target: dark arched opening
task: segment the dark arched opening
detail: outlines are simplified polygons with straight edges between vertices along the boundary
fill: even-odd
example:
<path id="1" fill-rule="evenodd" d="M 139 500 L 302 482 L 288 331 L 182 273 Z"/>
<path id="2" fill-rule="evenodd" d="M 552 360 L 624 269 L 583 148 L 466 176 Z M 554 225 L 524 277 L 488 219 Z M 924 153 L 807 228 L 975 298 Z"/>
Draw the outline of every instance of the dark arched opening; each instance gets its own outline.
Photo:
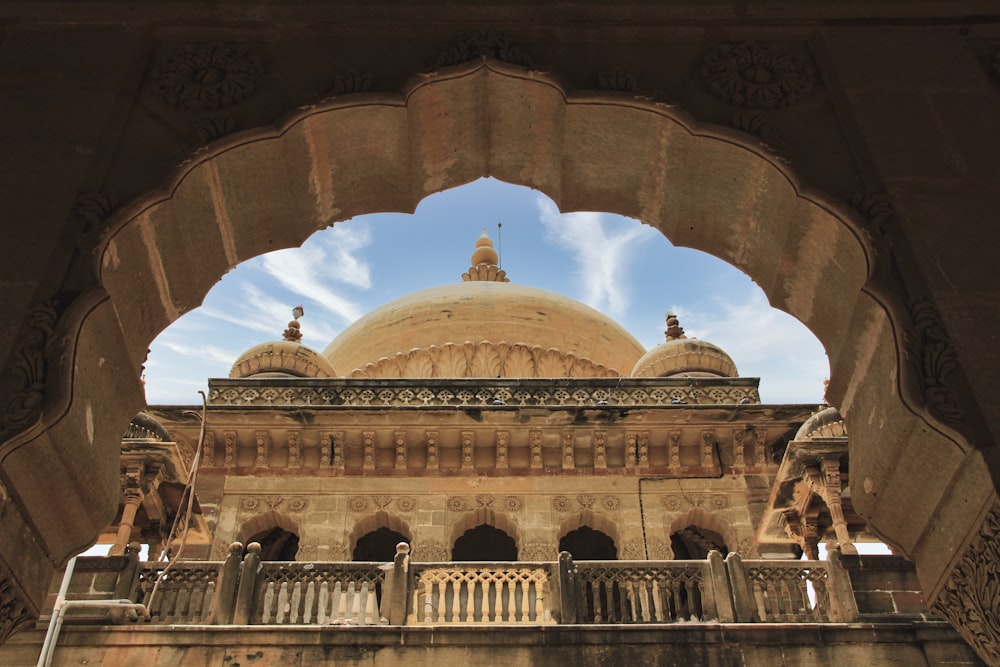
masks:
<path id="1" fill-rule="evenodd" d="M 258 533 L 250 538 L 246 543 L 256 542 L 261 545 L 260 559 L 264 561 L 294 561 L 299 547 L 299 537 L 294 533 L 278 527 L 274 527 L 268 530 Z"/>
<path id="2" fill-rule="evenodd" d="M 710 550 L 717 550 L 724 556 L 730 552 L 722 536 L 715 532 L 695 525 L 690 525 L 671 535 L 671 547 L 676 560 L 699 560 L 706 559 Z"/>
<path id="3" fill-rule="evenodd" d="M 452 553 L 452 561 L 516 561 L 518 557 L 517 548 L 514 540 L 505 532 L 487 524 L 482 524 L 474 528 L 468 530 L 460 537 L 455 542 Z"/>
<path id="4" fill-rule="evenodd" d="M 396 546 L 401 542 L 409 543 L 409 539 L 400 533 L 385 527 L 381 527 L 366 534 L 357 540 L 353 553 L 353 561 L 360 562 L 386 562 L 393 561 L 396 553 Z"/>
<path id="5" fill-rule="evenodd" d="M 617 548 L 612 538 L 604 533 L 586 526 L 581 527 L 566 534 L 559 542 L 559 552 L 568 551 L 575 560 L 618 560 Z"/>

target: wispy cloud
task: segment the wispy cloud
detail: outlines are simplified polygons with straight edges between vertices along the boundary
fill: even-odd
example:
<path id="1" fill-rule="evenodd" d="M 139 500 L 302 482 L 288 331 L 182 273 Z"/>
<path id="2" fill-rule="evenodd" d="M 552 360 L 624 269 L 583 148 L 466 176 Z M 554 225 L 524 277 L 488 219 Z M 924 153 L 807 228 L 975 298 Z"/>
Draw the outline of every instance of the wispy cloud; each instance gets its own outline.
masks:
<path id="1" fill-rule="evenodd" d="M 363 314 L 363 309 L 359 304 L 339 293 L 333 286 L 338 283 L 368 290 L 371 286 L 371 272 L 368 263 L 357 255 L 358 251 L 371 243 L 371 234 L 368 226 L 360 222 L 353 222 L 349 225 L 341 225 L 297 249 L 282 250 L 267 254 L 260 259 L 260 267 L 284 287 L 304 300 L 310 301 L 347 322 L 353 322 Z"/>
<path id="2" fill-rule="evenodd" d="M 632 224 L 624 225 L 615 230 L 605 223 L 607 218 L 603 214 L 586 212 L 560 214 L 555 205 L 547 198 L 538 196 L 536 202 L 548 239 L 573 253 L 576 271 L 583 287 L 583 301 L 593 307 L 606 312 L 614 317 L 622 317 L 630 303 L 629 281 L 626 269 L 634 253 L 641 249 L 641 240 L 655 231 L 648 227 Z"/>
<path id="3" fill-rule="evenodd" d="M 205 344 L 192 344 L 175 341 L 166 340 L 161 342 L 167 349 L 186 358 L 194 360 L 202 360 L 208 362 L 222 364 L 232 364 L 240 353 Z"/>
<path id="4" fill-rule="evenodd" d="M 829 364 L 821 344 L 806 327 L 789 315 L 770 307 L 760 289 L 751 286 L 746 292 L 728 294 L 726 299 L 718 297 L 694 307 L 675 306 L 675 310 L 688 336 L 702 339 L 721 347 L 734 359 L 741 376 L 761 377 L 761 392 L 764 402 L 790 403 L 822 401 L 823 395 L 823 381 L 829 377 Z"/>

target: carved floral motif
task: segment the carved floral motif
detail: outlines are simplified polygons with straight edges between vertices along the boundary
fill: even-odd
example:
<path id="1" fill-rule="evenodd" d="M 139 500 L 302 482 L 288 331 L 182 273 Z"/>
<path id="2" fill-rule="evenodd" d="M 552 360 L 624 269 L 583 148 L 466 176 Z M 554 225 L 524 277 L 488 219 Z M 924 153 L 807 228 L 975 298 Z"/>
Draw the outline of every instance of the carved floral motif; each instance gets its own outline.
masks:
<path id="1" fill-rule="evenodd" d="M 442 562 L 450 560 L 450 548 L 442 542 L 435 540 L 417 542 L 413 545 L 412 554 L 413 560 L 421 562 Z"/>
<path id="2" fill-rule="evenodd" d="M 260 505 L 260 499 L 255 497 L 243 497 L 240 502 L 240 509 L 250 512 L 255 512 L 259 509 Z"/>
<path id="3" fill-rule="evenodd" d="M 26 326 L 20 337 L 19 343 L 14 353 L 11 367 L 13 374 L 18 378 L 16 388 L 4 414 L 0 436 L 4 438 L 25 428 L 39 417 L 45 390 L 48 369 L 45 354 L 45 349 L 54 331 L 58 317 L 58 313 L 55 300 L 50 299 L 30 309 L 26 317 Z"/>
<path id="4" fill-rule="evenodd" d="M 374 78 L 372 73 L 350 70 L 335 76 L 330 90 L 328 94 L 331 96 L 365 92 L 371 90 Z"/>
<path id="5" fill-rule="evenodd" d="M 237 104 L 255 92 L 263 69 L 259 58 L 250 51 L 230 44 L 211 43 L 191 45 L 178 52 L 163 57 L 155 66 L 150 77 L 152 95 L 165 106 L 192 111 L 216 110 Z"/>
<path id="6" fill-rule="evenodd" d="M 4 643 L 10 636 L 33 621 L 30 607 L 26 601 L 22 600 L 18 592 L 14 577 L 0 566 L 0 644 Z"/>
<path id="7" fill-rule="evenodd" d="M 521 498 L 517 496 L 506 496 L 503 501 L 503 510 L 510 512 L 516 512 L 522 510 L 523 502 Z"/>
<path id="8" fill-rule="evenodd" d="M 509 35 L 501 32 L 488 30 L 466 32 L 459 36 L 438 58 L 437 67 L 454 65 L 484 57 L 490 57 L 508 63 L 527 67 L 531 67 L 531 59 L 515 45 Z"/>
<path id="9" fill-rule="evenodd" d="M 360 513 L 368 511 L 369 503 L 368 499 L 363 496 L 353 496 L 348 499 L 348 506 L 350 511 L 354 513 Z"/>
<path id="10" fill-rule="evenodd" d="M 606 511 L 618 511 L 620 504 L 619 497 L 612 495 L 606 495 L 601 498 L 601 508 Z"/>
<path id="11" fill-rule="evenodd" d="M 456 512 L 461 512 L 467 510 L 467 503 L 462 497 L 448 497 L 446 501 L 446 506 L 449 511 Z"/>
<path id="12" fill-rule="evenodd" d="M 958 370 L 958 361 L 941 317 L 930 301 L 924 298 L 916 298 L 911 303 L 909 309 L 917 340 L 909 339 L 907 347 L 907 358 L 919 373 L 923 384 L 923 393 L 927 409 L 933 417 L 954 428 L 961 428 L 965 414 L 950 383 L 950 377 Z"/>
<path id="13" fill-rule="evenodd" d="M 672 512 L 680 511 L 692 507 L 703 507 L 714 510 L 728 509 L 730 506 L 730 501 L 727 495 L 721 494 L 691 493 L 693 494 L 668 494 L 661 497 L 661 503 L 666 510 Z"/>
<path id="14" fill-rule="evenodd" d="M 551 499 L 552 509 L 558 512 L 567 512 L 573 510 L 573 502 L 566 496 L 558 495 L 560 496 L 555 496 Z"/>
<path id="15" fill-rule="evenodd" d="M 988 664 L 1000 664 L 1000 505 L 994 505 L 962 559 L 952 572 L 934 605 L 935 610 L 947 619 Z"/>
<path id="16" fill-rule="evenodd" d="M 531 541 L 523 545 L 520 550 L 519 559 L 523 561 L 549 561 L 557 559 L 558 555 L 558 548 L 555 544 L 539 541 Z"/>
<path id="17" fill-rule="evenodd" d="M 772 46 L 756 43 L 736 43 L 722 45 L 705 57 L 701 71 L 710 92 L 727 103 L 748 108 L 775 108 L 793 105 L 812 88 L 812 73 L 796 56 Z"/>
<path id="18" fill-rule="evenodd" d="M 416 498 L 412 496 L 403 496 L 396 499 L 395 503 L 398 511 L 405 513 L 412 512 L 416 506 Z"/>

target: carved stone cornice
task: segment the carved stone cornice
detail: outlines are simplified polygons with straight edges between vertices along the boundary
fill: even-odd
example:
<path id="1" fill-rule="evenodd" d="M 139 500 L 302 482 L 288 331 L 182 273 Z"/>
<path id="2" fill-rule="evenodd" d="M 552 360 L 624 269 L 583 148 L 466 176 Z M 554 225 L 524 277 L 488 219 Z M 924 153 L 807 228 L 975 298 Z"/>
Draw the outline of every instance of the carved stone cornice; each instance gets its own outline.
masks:
<path id="1" fill-rule="evenodd" d="M 215 406 L 268 406 L 405 407 L 409 408 L 537 406 L 586 406 L 590 407 L 716 405 L 759 404 L 758 378 L 628 378 L 488 379 L 484 378 L 432 379 L 381 378 L 377 379 L 340 378 L 315 380 L 274 378 L 210 379 L 208 404 Z"/>

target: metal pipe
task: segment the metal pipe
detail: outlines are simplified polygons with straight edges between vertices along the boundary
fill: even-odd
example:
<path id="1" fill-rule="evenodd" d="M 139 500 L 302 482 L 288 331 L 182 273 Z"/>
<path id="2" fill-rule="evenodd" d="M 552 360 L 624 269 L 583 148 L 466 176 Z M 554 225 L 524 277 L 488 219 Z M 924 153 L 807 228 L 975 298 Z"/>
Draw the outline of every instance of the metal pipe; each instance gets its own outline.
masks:
<path id="1" fill-rule="evenodd" d="M 64 618 L 64 612 L 72 608 L 83 607 L 117 609 L 129 609 L 139 613 L 148 621 L 150 617 L 145 605 L 127 599 L 105 600 L 65 600 L 75 567 L 77 557 L 73 557 L 67 564 L 59 592 L 56 599 L 43 644 L 36 667 L 50 667 Z"/>

